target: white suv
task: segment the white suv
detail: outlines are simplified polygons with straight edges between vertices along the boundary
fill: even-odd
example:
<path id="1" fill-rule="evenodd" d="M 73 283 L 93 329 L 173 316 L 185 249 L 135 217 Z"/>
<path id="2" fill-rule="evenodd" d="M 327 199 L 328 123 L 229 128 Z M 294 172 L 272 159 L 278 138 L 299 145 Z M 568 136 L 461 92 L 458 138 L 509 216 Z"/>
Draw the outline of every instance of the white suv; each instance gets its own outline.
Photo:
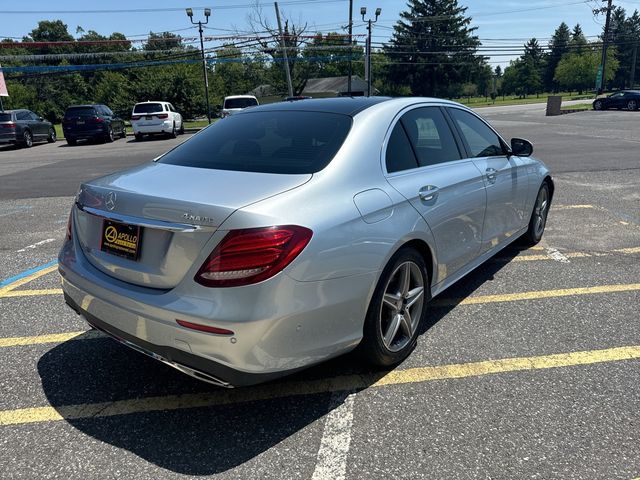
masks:
<path id="1" fill-rule="evenodd" d="M 131 117 L 131 123 L 135 136 L 136 140 L 140 141 L 145 134 L 167 134 L 175 138 L 178 133 L 184 133 L 184 128 L 182 116 L 175 109 L 170 103 L 161 101 L 148 101 L 135 104 Z"/>
<path id="2" fill-rule="evenodd" d="M 221 110 L 220 117 L 224 118 L 240 111 L 245 108 L 251 107 L 259 105 L 258 99 L 254 96 L 248 95 L 236 95 L 234 96 L 229 96 L 225 97 Z"/>

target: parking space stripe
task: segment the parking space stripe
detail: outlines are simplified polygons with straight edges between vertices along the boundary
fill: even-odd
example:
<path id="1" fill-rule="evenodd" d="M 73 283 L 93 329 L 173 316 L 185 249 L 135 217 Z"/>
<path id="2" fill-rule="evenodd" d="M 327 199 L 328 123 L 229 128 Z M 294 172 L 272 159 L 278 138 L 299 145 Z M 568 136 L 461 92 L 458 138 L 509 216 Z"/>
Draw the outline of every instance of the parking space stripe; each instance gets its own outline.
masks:
<path id="1" fill-rule="evenodd" d="M 4 291 L 12 290 L 32 281 L 57 269 L 57 261 L 54 260 L 45 264 L 22 272 L 1 282 L 0 283 L 0 294 Z"/>
<path id="2" fill-rule="evenodd" d="M 15 425 L 92 418 L 109 417 L 128 414 L 201 408 L 297 396 L 385 387 L 396 385 L 424 383 L 434 381 L 477 377 L 494 374 L 540 370 L 615 362 L 640 359 L 640 346 L 625 346 L 607 349 L 482 361 L 478 362 L 414 368 L 389 372 L 380 378 L 380 374 L 348 375 L 316 380 L 278 383 L 233 390 L 221 390 L 203 393 L 149 397 L 98 403 L 61 406 L 48 406 L 0 411 L 0 425 Z"/>
<path id="3" fill-rule="evenodd" d="M 67 341 L 72 340 L 81 335 L 84 334 L 90 335 L 93 331 L 89 332 L 83 331 L 75 331 L 77 332 L 72 332 L 26 337 L 16 337 L 0 338 L 0 347 L 10 347 L 31 345 L 53 343 L 61 343 Z M 103 335 L 95 333 L 90 338 L 98 338 Z"/>
<path id="4" fill-rule="evenodd" d="M 20 297 L 31 296 L 59 295 L 63 294 L 63 289 L 44 289 L 34 290 L 30 289 L 28 290 L 16 290 L 8 291 L 4 292 L 0 291 L 0 298 Z"/>
<path id="5" fill-rule="evenodd" d="M 524 292 L 508 294 L 487 295 L 466 297 L 457 299 L 453 298 L 436 299 L 431 305 L 438 306 L 465 305 L 507 302 L 530 300 L 535 300 L 549 298 L 572 296 L 636 291 L 640 290 L 640 283 L 637 284 L 625 284 L 575 288 L 537 291 Z"/>
<path id="6" fill-rule="evenodd" d="M 552 205 L 551 210 L 555 211 L 556 210 L 562 210 L 583 209 L 591 209 L 596 208 L 592 205 L 587 204 L 583 205 Z"/>

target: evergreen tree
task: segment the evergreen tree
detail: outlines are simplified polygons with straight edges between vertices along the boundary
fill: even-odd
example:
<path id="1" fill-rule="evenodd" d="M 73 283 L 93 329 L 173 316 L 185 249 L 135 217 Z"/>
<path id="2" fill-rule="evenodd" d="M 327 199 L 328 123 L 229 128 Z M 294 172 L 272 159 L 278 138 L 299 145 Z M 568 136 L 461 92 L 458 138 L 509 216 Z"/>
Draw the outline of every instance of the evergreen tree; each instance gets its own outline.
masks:
<path id="1" fill-rule="evenodd" d="M 400 89 L 405 85 L 413 95 L 450 96 L 460 91 L 462 84 L 475 81 L 485 62 L 484 58 L 475 55 L 480 42 L 474 33 L 476 28 L 470 26 L 472 18 L 465 16 L 467 8 L 459 6 L 457 0 L 408 0 L 409 10 L 400 14 L 401 19 L 395 24 L 393 36 L 384 50 L 391 62 L 387 71 L 387 81 Z"/>
<path id="2" fill-rule="evenodd" d="M 555 70 L 563 55 L 569 52 L 569 46 L 571 39 L 571 31 L 566 23 L 562 22 L 553 35 L 549 43 L 550 53 L 548 54 L 543 76 L 544 90 L 558 92 L 558 84 L 554 80 Z"/>
<path id="3" fill-rule="evenodd" d="M 583 52 L 588 43 L 586 37 L 585 37 L 580 24 L 576 24 L 571 34 L 570 45 L 572 52 L 579 54 Z"/>
<path id="4" fill-rule="evenodd" d="M 621 7 L 616 7 L 613 11 L 611 17 L 610 40 L 611 44 L 616 47 L 616 56 L 620 65 L 612 82 L 616 88 L 623 89 L 629 85 L 630 81 L 630 76 L 633 60 L 634 49 L 640 42 L 640 16 L 636 10 L 632 16 L 627 17 L 625 9 Z"/>

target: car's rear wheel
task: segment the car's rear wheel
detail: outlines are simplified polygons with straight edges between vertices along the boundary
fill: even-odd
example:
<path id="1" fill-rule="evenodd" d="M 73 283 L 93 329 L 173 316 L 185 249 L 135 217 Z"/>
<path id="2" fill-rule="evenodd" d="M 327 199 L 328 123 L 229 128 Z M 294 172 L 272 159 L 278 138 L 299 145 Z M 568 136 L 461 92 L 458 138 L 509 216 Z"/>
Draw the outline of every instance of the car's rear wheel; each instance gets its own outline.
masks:
<path id="1" fill-rule="evenodd" d="M 109 125 L 107 135 L 105 140 L 109 143 L 113 142 L 115 139 L 113 128 L 110 126 Z"/>
<path id="2" fill-rule="evenodd" d="M 185 131 L 184 126 L 184 122 L 181 122 L 181 124 L 180 128 L 178 132 L 180 135 L 184 135 Z"/>
<path id="3" fill-rule="evenodd" d="M 550 191 L 548 183 L 544 182 L 539 190 L 530 220 L 528 230 L 523 236 L 523 238 L 527 244 L 534 245 L 540 242 L 544 232 L 547 220 L 550 204 Z"/>
<path id="4" fill-rule="evenodd" d="M 49 129 L 49 134 L 47 138 L 47 141 L 50 143 L 55 143 L 57 139 L 56 133 L 54 128 L 53 127 Z"/>
<path id="5" fill-rule="evenodd" d="M 597 111 L 604 110 L 604 105 L 602 101 L 600 100 L 596 100 L 593 105 L 594 106 L 594 110 L 599 110 Z"/>
<path id="6" fill-rule="evenodd" d="M 23 134 L 23 139 L 22 144 L 27 148 L 29 148 L 33 146 L 33 137 L 32 133 L 28 130 L 25 130 Z"/>
<path id="7" fill-rule="evenodd" d="M 636 100 L 629 100 L 627 103 L 627 109 L 631 111 L 633 111 L 637 110 L 638 106 L 638 104 Z"/>
<path id="8" fill-rule="evenodd" d="M 176 138 L 177 136 L 177 131 L 176 126 L 174 121 L 170 135 L 171 138 Z"/>
<path id="9" fill-rule="evenodd" d="M 68 138 L 67 136 L 66 140 L 68 145 L 75 146 L 77 144 L 77 140 L 73 138 Z"/>
<path id="10" fill-rule="evenodd" d="M 143 139 L 143 134 L 141 133 L 136 133 L 135 136 L 135 140 L 138 141 L 142 141 Z"/>
<path id="11" fill-rule="evenodd" d="M 384 269 L 370 303 L 364 325 L 363 339 L 359 349 L 367 361 L 378 366 L 388 367 L 396 365 L 403 361 L 415 347 L 419 330 L 425 316 L 428 297 L 429 281 L 425 262 L 421 255 L 413 248 L 406 248 L 397 252 Z"/>

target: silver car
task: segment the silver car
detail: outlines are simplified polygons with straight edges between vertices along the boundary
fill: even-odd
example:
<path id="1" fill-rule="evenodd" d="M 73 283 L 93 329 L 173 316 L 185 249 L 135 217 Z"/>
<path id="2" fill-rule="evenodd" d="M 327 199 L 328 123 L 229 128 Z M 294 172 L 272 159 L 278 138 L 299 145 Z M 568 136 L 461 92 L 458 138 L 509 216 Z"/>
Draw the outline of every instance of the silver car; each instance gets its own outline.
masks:
<path id="1" fill-rule="evenodd" d="M 375 98 L 308 99 L 255 107 L 218 122 L 152 162 L 83 184 L 76 196 L 59 262 L 66 302 L 92 325 L 131 347 L 199 379 L 223 386 L 242 386 L 269 380 L 356 349 L 374 364 L 388 368 L 401 362 L 412 350 L 431 299 L 518 238 L 532 244 L 541 240 L 555 186 L 546 165 L 530 156 L 533 148 L 527 140 L 514 139 L 508 144 L 479 115 L 456 103 L 428 98 Z"/>

